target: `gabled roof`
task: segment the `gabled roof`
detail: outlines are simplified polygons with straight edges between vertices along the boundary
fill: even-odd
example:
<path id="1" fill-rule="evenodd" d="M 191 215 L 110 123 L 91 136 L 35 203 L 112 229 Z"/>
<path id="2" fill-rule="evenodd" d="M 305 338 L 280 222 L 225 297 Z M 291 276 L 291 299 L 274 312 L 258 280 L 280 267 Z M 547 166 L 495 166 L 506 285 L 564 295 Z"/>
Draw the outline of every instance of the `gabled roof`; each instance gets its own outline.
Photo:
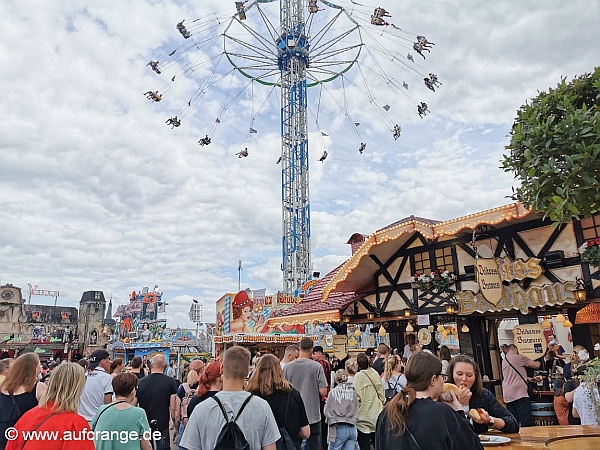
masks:
<path id="1" fill-rule="evenodd" d="M 363 297 L 353 292 L 333 292 L 326 301 L 322 301 L 322 290 L 327 285 L 343 266 L 345 264 L 341 264 L 318 281 L 300 303 L 290 308 L 276 311 L 270 316 L 269 323 L 274 325 L 279 324 L 303 324 L 309 321 L 339 321 L 340 310 L 357 299 Z M 321 320 L 323 319 L 332 319 L 330 320 Z"/>
<path id="2" fill-rule="evenodd" d="M 431 219 L 423 218 L 411 215 L 389 225 L 381 229 L 376 231 L 376 233 L 380 232 L 408 223 L 417 223 L 432 226 L 442 222 L 440 221 Z"/>
<path id="3" fill-rule="evenodd" d="M 519 203 L 514 203 L 442 222 L 413 216 L 408 217 L 385 227 L 371 235 L 343 265 L 335 274 L 329 283 L 322 288 L 322 301 L 326 303 L 333 293 L 346 291 L 354 293 L 368 283 L 379 268 L 372 259 L 365 256 L 374 255 L 381 261 L 387 261 L 416 231 L 427 240 L 433 240 L 448 236 L 453 236 L 466 229 L 473 230 L 482 224 L 499 226 L 502 222 L 516 222 L 533 212 Z"/>

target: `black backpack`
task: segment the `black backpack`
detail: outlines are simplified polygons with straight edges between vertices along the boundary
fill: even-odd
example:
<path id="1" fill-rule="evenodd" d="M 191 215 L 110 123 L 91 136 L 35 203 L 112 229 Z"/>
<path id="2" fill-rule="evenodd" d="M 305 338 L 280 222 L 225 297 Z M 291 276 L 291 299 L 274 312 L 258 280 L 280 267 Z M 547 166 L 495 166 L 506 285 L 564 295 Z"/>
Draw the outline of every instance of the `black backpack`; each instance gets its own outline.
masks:
<path id="1" fill-rule="evenodd" d="M 253 396 L 251 393 L 243 403 L 236 416 L 230 421 L 224 406 L 219 399 L 215 396 L 212 397 L 218 404 L 227 423 L 223 427 L 217 439 L 217 442 L 214 450 L 250 450 L 250 445 L 246 439 L 242 431 L 239 427 L 236 422 L 245 407 Z"/>
<path id="2" fill-rule="evenodd" d="M 286 413 L 285 413 L 283 426 L 278 428 L 281 436 L 279 440 L 276 443 L 276 450 L 298 450 L 298 447 L 290 435 L 285 426 L 287 419 L 287 415 L 291 393 L 291 390 L 288 394 L 286 409 Z"/>

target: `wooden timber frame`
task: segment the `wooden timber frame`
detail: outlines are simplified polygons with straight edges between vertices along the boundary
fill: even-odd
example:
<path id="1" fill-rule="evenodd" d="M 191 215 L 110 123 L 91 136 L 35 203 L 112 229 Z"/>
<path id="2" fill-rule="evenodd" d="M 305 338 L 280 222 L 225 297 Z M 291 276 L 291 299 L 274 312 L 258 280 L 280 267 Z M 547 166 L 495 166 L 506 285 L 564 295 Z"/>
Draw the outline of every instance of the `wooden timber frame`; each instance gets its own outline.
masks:
<path id="1" fill-rule="evenodd" d="M 517 317 L 520 323 L 538 323 L 538 315 L 566 312 L 574 325 L 571 330 L 573 341 L 591 350 L 593 346 L 591 336 L 599 336 L 598 325 L 575 325 L 575 314 L 584 304 L 576 302 L 572 296 L 564 302 L 550 302 L 541 306 L 526 308 L 492 308 L 488 310 L 466 312 L 460 309 L 460 301 L 432 291 L 421 291 L 410 282 L 409 277 L 417 272 L 422 272 L 423 260 L 429 261 L 425 273 L 439 269 L 447 269 L 458 276 L 452 288 L 457 291 L 469 291 L 473 294 L 479 290 L 473 271 L 477 256 L 484 258 L 507 258 L 513 261 L 537 258 L 544 274 L 535 279 L 528 278 L 503 282 L 505 290 L 518 283 L 519 292 L 561 285 L 564 292 L 571 296 L 577 278 L 584 279 L 588 286 L 588 302 L 600 300 L 600 270 L 582 262 L 577 250 L 586 239 L 580 220 L 558 225 L 526 210 L 523 214 L 498 220 L 497 214 L 486 221 L 486 216 L 499 208 L 446 222 L 440 222 L 411 217 L 378 231 L 369 237 L 323 290 L 323 302 L 330 292 L 361 292 L 361 299 L 342 309 L 342 315 L 349 316 L 351 323 L 369 322 L 385 324 L 393 347 L 402 348 L 404 332 L 407 324 L 404 312 L 408 308 L 414 326 L 416 315 L 429 315 L 431 324 L 454 321 L 467 324 L 471 332 L 465 334 L 459 333 L 462 352 L 473 354 L 483 372 L 499 379 L 497 323 L 503 318 Z M 459 223 L 454 233 L 436 232 L 451 223 Z M 457 312 L 451 315 L 446 314 L 447 304 L 454 304 Z M 393 235 L 388 231 L 390 227 L 399 228 L 399 232 Z M 433 351 L 437 350 L 434 338 L 429 348 Z M 590 219 L 600 225 L 600 216 Z M 444 255 L 440 266 L 440 252 Z M 369 313 L 376 318 L 369 321 Z M 600 234 L 599 225 L 594 233 Z M 408 223 L 415 225 L 407 228 Z"/>

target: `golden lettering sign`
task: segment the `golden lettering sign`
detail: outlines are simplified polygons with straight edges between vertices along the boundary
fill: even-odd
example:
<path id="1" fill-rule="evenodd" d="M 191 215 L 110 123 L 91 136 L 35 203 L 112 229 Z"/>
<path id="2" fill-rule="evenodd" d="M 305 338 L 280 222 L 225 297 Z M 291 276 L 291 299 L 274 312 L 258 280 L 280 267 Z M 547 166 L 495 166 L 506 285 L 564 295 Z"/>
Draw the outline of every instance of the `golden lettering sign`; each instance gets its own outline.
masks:
<path id="1" fill-rule="evenodd" d="M 518 325 L 513 328 L 514 342 L 518 349 L 520 354 L 533 360 L 538 358 L 544 354 L 547 347 L 543 329 L 541 324 L 532 324 L 528 325 Z"/>
<path id="2" fill-rule="evenodd" d="M 528 260 L 518 259 L 513 261 L 508 258 L 496 258 L 496 261 L 500 270 L 500 275 L 502 280 L 505 281 L 522 280 L 526 278 L 536 279 L 543 274 L 543 269 L 540 265 L 541 260 L 537 258 L 529 258 Z"/>
<path id="3" fill-rule="evenodd" d="M 494 305 L 487 301 L 481 293 L 476 294 L 471 291 L 457 291 L 455 295 L 459 306 L 459 315 L 467 315 L 477 312 L 481 313 L 516 309 L 520 310 L 523 314 L 527 314 L 528 308 L 535 308 L 547 305 L 561 305 L 567 303 L 575 304 L 576 302 L 573 292 L 576 287 L 576 283 L 571 281 L 563 283 L 555 283 L 550 285 L 538 286 L 531 286 L 525 290 L 518 284 L 514 283 L 504 287 L 501 301 L 498 304 Z"/>
<path id="4" fill-rule="evenodd" d="M 502 299 L 503 295 L 503 288 L 502 279 L 500 275 L 499 266 L 496 259 L 490 258 L 476 258 L 477 270 L 477 281 L 479 285 L 481 294 L 483 295 L 486 300 L 496 306 Z"/>

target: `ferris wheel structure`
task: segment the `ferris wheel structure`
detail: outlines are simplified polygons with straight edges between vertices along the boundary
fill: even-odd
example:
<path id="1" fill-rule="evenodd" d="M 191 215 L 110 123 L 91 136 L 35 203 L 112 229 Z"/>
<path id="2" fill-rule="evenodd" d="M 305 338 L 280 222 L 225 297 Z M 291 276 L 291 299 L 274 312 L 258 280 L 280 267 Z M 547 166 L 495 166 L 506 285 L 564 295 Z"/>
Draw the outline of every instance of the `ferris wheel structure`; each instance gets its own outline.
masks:
<path id="1" fill-rule="evenodd" d="M 228 85 L 216 118 L 210 119 L 205 136 L 197 142 L 202 146 L 210 145 L 226 113 L 232 104 L 250 91 L 252 107 L 245 148 L 235 155 L 241 159 L 249 156 L 253 137 L 257 132 L 254 121 L 276 91 L 280 93 L 281 151 L 277 164 L 281 163 L 282 207 L 282 254 L 283 290 L 288 294 L 297 294 L 312 275 L 309 181 L 309 115 L 313 118 L 317 138 L 322 148 L 321 163 L 329 156 L 322 139 L 329 136 L 318 122 L 325 103 L 338 109 L 356 144 L 354 151 L 362 155 L 367 149 L 367 140 L 362 135 L 352 103 L 361 97 L 365 107 L 375 111 L 381 123 L 388 127 L 394 141 L 400 137 L 401 129 L 396 116 L 402 113 L 401 108 L 390 107 L 391 99 L 404 101 L 404 110 L 413 111 L 422 118 L 429 113 L 427 103 L 416 100 L 423 85 L 434 92 L 441 84 L 435 74 L 429 73 L 415 59 L 430 53 L 433 46 L 425 37 L 403 30 L 391 21 L 391 13 L 382 8 L 365 6 L 353 1 L 339 0 L 339 4 L 321 0 L 254 0 L 233 3 L 231 9 L 200 18 L 183 20 L 175 25 L 184 43 L 147 64 L 163 80 L 156 89 L 145 94 L 153 103 L 160 103 L 188 80 L 194 84 L 189 101 L 177 110 L 165 123 L 175 129 L 192 116 L 194 109 L 212 89 Z M 254 106 L 255 88 L 259 86 L 265 87 L 269 91 L 258 110 Z M 309 103 L 308 89 L 319 91 L 315 101 Z M 416 78 L 418 87 L 415 95 L 409 86 Z"/>

